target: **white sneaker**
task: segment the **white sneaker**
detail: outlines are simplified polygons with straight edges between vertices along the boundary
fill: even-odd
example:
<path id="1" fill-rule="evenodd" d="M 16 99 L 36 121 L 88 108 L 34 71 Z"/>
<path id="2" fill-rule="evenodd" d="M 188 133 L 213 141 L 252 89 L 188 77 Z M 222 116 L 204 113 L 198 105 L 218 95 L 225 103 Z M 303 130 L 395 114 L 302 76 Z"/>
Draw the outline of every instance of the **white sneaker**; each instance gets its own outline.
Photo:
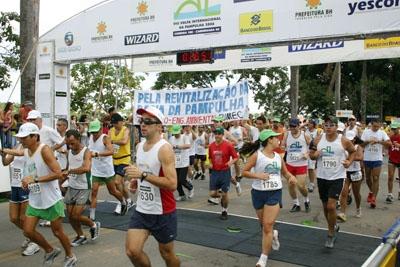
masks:
<path id="1" fill-rule="evenodd" d="M 273 230 L 272 248 L 272 249 L 277 251 L 277 249 L 278 251 L 280 247 L 280 243 L 278 238 L 279 234 L 278 230 Z"/>
<path id="2" fill-rule="evenodd" d="M 118 203 L 114 211 L 115 214 L 120 215 L 121 213 L 121 203 Z"/>
<path id="3" fill-rule="evenodd" d="M 256 265 L 256 267 L 266 267 L 267 262 L 263 261 L 264 260 L 259 259 Z"/>
<path id="4" fill-rule="evenodd" d="M 193 187 L 190 191 L 189 189 L 188 198 L 190 199 L 194 197 L 194 189 Z"/>
<path id="5" fill-rule="evenodd" d="M 50 227 L 51 226 L 51 222 L 46 220 L 42 220 L 39 222 L 39 226 L 44 227 Z"/>
<path id="6" fill-rule="evenodd" d="M 356 214 L 355 217 L 357 218 L 361 218 L 362 214 L 361 212 L 361 208 L 360 208 L 356 210 Z"/>
<path id="7" fill-rule="evenodd" d="M 186 196 L 185 195 L 183 196 L 179 196 L 174 199 L 179 202 L 184 201 L 186 201 Z"/>
<path id="8" fill-rule="evenodd" d="M 240 196 L 242 194 L 242 190 L 241 186 L 239 182 L 238 181 L 235 187 L 237 195 Z"/>
<path id="9" fill-rule="evenodd" d="M 26 249 L 28 246 L 30 242 L 30 239 L 26 238 L 28 239 L 25 239 L 21 245 L 22 250 L 23 249 Z"/>
<path id="10" fill-rule="evenodd" d="M 26 248 L 22 253 L 23 256 L 29 256 L 33 255 L 38 252 L 39 252 L 40 248 L 36 243 L 32 242 L 30 242 Z"/>
<path id="11" fill-rule="evenodd" d="M 127 199 L 127 208 L 128 210 L 134 206 L 134 202 L 130 199 Z"/>

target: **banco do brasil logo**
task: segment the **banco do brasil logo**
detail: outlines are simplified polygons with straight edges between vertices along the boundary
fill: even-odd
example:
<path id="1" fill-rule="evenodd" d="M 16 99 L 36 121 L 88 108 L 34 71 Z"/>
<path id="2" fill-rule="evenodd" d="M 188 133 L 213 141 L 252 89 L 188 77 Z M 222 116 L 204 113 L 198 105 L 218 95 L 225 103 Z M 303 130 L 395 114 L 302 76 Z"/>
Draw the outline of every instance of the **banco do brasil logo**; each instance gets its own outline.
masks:
<path id="1" fill-rule="evenodd" d="M 220 15 L 221 11 L 221 5 L 219 4 L 214 5 L 210 6 L 209 0 L 184 0 L 179 6 L 174 14 L 174 19 L 177 20 L 181 20 L 194 18 L 199 17 L 205 17 L 216 16 Z M 185 11 L 184 13 L 184 10 L 192 10 L 190 11 Z"/>
<path id="2" fill-rule="evenodd" d="M 400 1 L 398 0 L 368 0 L 366 1 L 358 1 L 348 2 L 348 4 L 349 10 L 347 14 L 350 16 L 359 13 L 357 14 L 368 12 L 373 12 L 386 11 L 396 9 L 398 9 L 400 5 Z"/>

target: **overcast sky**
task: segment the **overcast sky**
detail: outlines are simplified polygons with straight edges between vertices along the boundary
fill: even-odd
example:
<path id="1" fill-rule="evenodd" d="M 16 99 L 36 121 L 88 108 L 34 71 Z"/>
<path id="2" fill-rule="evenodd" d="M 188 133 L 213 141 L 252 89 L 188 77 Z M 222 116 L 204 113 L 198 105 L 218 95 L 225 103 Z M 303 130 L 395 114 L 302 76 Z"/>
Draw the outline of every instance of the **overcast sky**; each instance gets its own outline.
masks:
<path id="1" fill-rule="evenodd" d="M 39 36 L 42 35 L 60 23 L 69 18 L 86 9 L 104 1 L 105 0 L 40 0 L 39 27 Z M 8 12 L 13 11 L 19 13 L 20 0 L 0 0 L 0 12 Z M 154 72 L 142 83 L 142 89 L 149 89 L 154 83 L 156 76 Z M 16 88 L 10 99 L 13 102 L 20 103 L 20 85 L 17 84 Z M 7 101 L 13 88 L 2 91 L 0 89 L 0 96 L 1 102 Z M 252 112 L 257 112 L 258 109 L 251 96 L 249 100 L 250 110 Z M 12 75 L 13 87 L 18 78 L 19 73 L 15 73 Z M 227 81 L 218 82 L 217 86 L 224 86 Z"/>

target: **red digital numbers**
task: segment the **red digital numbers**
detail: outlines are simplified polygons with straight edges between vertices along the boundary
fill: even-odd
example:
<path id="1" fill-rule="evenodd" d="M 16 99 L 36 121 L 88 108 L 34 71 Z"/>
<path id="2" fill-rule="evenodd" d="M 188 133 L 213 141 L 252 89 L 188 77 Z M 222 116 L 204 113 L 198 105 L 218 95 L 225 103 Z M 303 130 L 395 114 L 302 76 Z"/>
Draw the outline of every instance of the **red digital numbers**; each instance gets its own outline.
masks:
<path id="1" fill-rule="evenodd" d="M 177 55 L 177 65 L 193 64 L 212 63 L 214 62 L 213 57 L 213 51 L 211 50 L 195 50 L 197 51 L 192 51 L 178 52 Z"/>

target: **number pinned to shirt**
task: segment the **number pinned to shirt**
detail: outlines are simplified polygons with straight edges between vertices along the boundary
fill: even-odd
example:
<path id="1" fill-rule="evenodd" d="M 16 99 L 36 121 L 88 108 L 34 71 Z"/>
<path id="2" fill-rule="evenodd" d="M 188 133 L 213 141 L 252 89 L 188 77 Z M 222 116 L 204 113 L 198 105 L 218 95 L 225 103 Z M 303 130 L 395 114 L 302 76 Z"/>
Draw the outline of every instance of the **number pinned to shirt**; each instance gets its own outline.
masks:
<path id="1" fill-rule="evenodd" d="M 30 193 L 35 194 L 40 194 L 41 192 L 41 188 L 39 183 L 32 183 L 28 185 L 28 190 L 29 188 Z"/>

